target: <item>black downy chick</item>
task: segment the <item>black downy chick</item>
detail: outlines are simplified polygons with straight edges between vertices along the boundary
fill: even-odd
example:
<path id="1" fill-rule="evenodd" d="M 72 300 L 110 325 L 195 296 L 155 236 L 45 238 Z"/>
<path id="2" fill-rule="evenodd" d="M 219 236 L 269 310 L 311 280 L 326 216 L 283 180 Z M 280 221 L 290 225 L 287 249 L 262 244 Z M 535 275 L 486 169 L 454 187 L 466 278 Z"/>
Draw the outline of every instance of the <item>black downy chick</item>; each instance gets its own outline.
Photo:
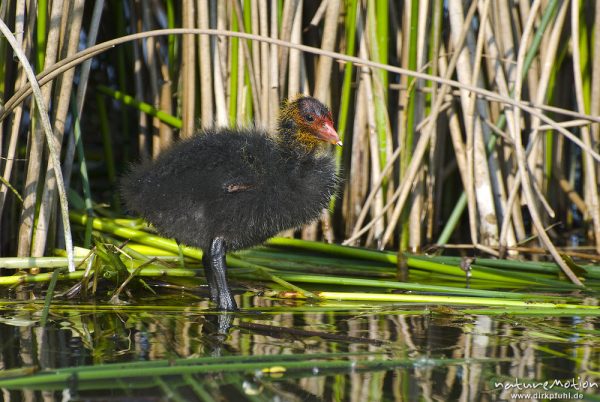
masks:
<path id="1" fill-rule="evenodd" d="M 260 129 L 234 129 L 220 128 L 205 130 L 192 138 L 178 142 L 155 160 L 135 166 L 122 180 L 122 195 L 128 210 L 139 214 L 155 226 L 162 235 L 173 238 L 183 244 L 203 249 L 203 262 L 211 298 L 220 310 L 235 311 L 237 307 L 228 285 L 226 275 L 225 252 L 247 248 L 261 243 L 281 231 L 301 226 L 318 218 L 322 210 L 327 207 L 338 180 L 334 158 L 328 144 L 342 145 L 333 125 L 331 113 L 325 105 L 312 97 L 300 96 L 285 103 L 281 111 L 277 132 L 272 135 Z"/>

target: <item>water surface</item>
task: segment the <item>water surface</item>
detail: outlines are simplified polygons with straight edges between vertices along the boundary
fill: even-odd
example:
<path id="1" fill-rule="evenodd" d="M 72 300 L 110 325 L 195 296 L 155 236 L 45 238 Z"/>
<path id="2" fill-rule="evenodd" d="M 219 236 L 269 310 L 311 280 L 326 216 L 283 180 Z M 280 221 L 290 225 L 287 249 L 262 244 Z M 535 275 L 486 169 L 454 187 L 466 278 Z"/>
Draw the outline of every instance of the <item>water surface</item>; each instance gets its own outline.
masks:
<path id="1" fill-rule="evenodd" d="M 1 376 L 2 395 L 5 401 L 79 400 L 180 401 L 228 400 L 235 401 L 358 401 L 453 400 L 476 401 L 517 400 L 519 392 L 537 393 L 538 398 L 598 400 L 600 381 L 600 317 L 594 316 L 504 315 L 494 310 L 434 305 L 331 303 L 286 302 L 260 297 L 244 297 L 237 300 L 244 310 L 234 314 L 222 314 L 210 310 L 204 298 L 174 293 L 114 306 L 103 302 L 73 303 L 55 302 L 46 327 L 38 326 L 44 300 L 22 301 L 8 298 L 0 302 Z"/>

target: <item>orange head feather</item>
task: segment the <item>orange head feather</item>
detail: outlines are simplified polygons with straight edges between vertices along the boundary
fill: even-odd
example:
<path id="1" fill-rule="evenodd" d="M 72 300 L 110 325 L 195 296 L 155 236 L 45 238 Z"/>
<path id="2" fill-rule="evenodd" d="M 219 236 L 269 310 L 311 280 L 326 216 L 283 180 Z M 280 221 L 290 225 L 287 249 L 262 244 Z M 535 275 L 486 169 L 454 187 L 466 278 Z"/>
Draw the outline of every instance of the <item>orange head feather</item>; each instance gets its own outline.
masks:
<path id="1" fill-rule="evenodd" d="M 320 143 L 324 142 L 341 146 L 342 144 L 338 135 L 333 126 L 332 115 L 328 108 L 319 101 L 314 98 L 307 96 L 299 95 L 297 97 L 284 101 L 280 114 L 279 121 L 279 132 L 283 141 L 294 141 L 311 150 L 318 146 Z"/>

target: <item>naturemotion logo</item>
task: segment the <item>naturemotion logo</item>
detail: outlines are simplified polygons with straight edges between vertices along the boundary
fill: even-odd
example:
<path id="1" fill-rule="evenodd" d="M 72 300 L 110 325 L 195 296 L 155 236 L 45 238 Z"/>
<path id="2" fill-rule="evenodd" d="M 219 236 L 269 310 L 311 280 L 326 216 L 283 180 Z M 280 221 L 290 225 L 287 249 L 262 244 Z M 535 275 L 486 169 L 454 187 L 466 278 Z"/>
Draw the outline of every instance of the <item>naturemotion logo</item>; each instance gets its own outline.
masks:
<path id="1" fill-rule="evenodd" d="M 575 400 L 579 399 L 583 399 L 583 393 L 595 393 L 600 386 L 600 384 L 596 382 L 584 379 L 578 376 L 577 378 L 563 379 L 557 379 L 541 381 L 524 381 L 515 377 L 514 380 L 494 381 L 493 386 L 495 390 L 504 392 L 502 397 L 515 400 L 524 399 L 571 399 Z"/>

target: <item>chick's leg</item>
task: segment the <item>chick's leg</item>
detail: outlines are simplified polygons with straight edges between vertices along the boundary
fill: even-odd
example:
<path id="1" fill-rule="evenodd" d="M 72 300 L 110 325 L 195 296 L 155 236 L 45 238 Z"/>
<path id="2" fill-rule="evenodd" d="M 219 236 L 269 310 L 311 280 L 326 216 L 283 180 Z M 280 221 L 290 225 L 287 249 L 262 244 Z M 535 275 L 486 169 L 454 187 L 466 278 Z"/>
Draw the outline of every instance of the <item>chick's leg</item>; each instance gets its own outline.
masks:
<path id="1" fill-rule="evenodd" d="M 238 309 L 235 301 L 227 282 L 225 252 L 226 254 L 226 241 L 221 237 L 217 237 L 212 240 L 209 250 L 203 258 L 206 276 L 210 291 L 212 301 L 217 304 L 218 310 L 233 311 Z"/>

